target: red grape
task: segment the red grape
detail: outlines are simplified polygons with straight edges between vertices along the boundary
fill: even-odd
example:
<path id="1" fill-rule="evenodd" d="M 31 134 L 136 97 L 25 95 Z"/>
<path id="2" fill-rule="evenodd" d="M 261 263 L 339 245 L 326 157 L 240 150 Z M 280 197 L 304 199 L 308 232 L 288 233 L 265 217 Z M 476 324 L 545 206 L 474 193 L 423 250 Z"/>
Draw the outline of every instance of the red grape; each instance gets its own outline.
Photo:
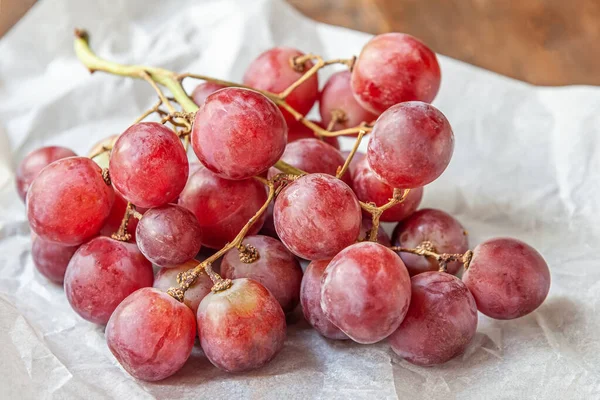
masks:
<path id="1" fill-rule="evenodd" d="M 225 88 L 208 96 L 202 108 L 197 111 L 191 135 L 193 149 L 200 161 L 209 169 L 223 178 L 239 180 L 258 175 L 274 165 L 283 153 L 287 140 L 287 128 L 282 115 L 273 102 L 263 95 L 255 91 L 239 88 Z"/>
<path id="2" fill-rule="evenodd" d="M 410 278 L 402 261 L 394 252 L 379 244 L 371 242 L 361 242 L 345 248 L 332 259 L 325 271 L 322 280 L 321 297 L 321 305 L 326 318 L 356 342 L 366 344 L 377 342 L 387 337 L 396 330 L 406 315 L 409 305 L 411 293 Z"/>
<path id="3" fill-rule="evenodd" d="M 411 363 L 424 366 L 434 365 L 444 363 L 464 351 L 476 332 L 478 318 L 477 309 L 474 298 L 462 281 L 458 278 L 449 274 L 441 272 L 425 272 L 412 278 L 412 293 L 410 305 L 407 314 L 400 326 L 390 337 L 390 343 L 394 352 Z"/>
<path id="4" fill-rule="evenodd" d="M 354 155 L 352 159 L 348 168 L 347 172 L 350 176 L 353 179 L 356 172 L 357 165 L 366 157 L 366 154 L 359 151 L 357 151 Z M 342 151 L 341 153 L 344 160 L 346 160 L 350 153 L 350 151 Z"/>
<path id="5" fill-rule="evenodd" d="M 67 266 L 71 258 L 79 246 L 66 246 L 45 240 L 36 235 L 32 243 L 32 257 L 34 264 L 39 272 L 49 280 L 55 283 L 62 284 Z"/>
<path id="6" fill-rule="evenodd" d="M 424 44 L 410 35 L 398 33 L 389 33 L 376 36 L 367 43 L 362 50 L 353 68 L 352 73 L 351 83 L 355 98 L 364 108 L 378 114 L 398 103 L 416 100 L 430 103 L 434 99 L 439 89 L 441 77 L 440 68 L 435 54 Z"/>
<path id="7" fill-rule="evenodd" d="M 463 281 L 474 296 L 479 311 L 492 318 L 504 320 L 518 318 L 530 313 L 539 307 L 545 299 L 549 291 L 551 280 L 549 269 L 544 259 L 535 249 L 523 242 L 510 238 L 499 238 L 489 240 L 477 246 L 473 252 L 473 257 L 469 267 L 463 276 Z"/>
<path id="8" fill-rule="evenodd" d="M 248 221 L 262 206 L 267 198 L 265 187 L 255 179 L 240 180 L 234 181 L 221 178 L 206 168 L 201 168 L 193 174 L 188 183 L 180 195 L 178 203 L 194 213 L 199 222 L 201 230 L 200 237 L 202 245 L 210 248 L 219 249 L 234 238 Z M 253 225 L 248 233 L 250 235 L 256 234 L 260 229 L 264 221 L 264 215 Z"/>
<path id="9" fill-rule="evenodd" d="M 105 334 L 107 343 L 110 350 L 117 360 L 129 374 L 138 379 L 146 381 L 156 381 L 164 379 L 174 374 L 185 364 L 191 353 L 194 344 L 196 329 L 194 314 L 184 305 L 165 293 L 153 288 L 141 288 L 122 301 L 109 319 Z"/>
<path id="10" fill-rule="evenodd" d="M 349 337 L 327 319 L 321 307 L 321 280 L 323 273 L 330 261 L 331 260 L 319 260 L 317 261 L 312 261 L 307 267 L 302 279 L 300 295 L 300 299 L 304 316 L 308 323 L 323 336 L 332 339 L 343 340 Z"/>
<path id="11" fill-rule="evenodd" d="M 283 189 L 277 197 L 274 208 L 274 222 L 277 233 L 283 243 L 295 254 L 300 257 L 311 260 L 319 260 L 333 257 L 337 253 L 357 240 L 360 230 L 362 217 L 359 203 L 351 189 L 343 182 L 328 174 L 309 174 L 299 178 Z"/>
<path id="12" fill-rule="evenodd" d="M 43 239 L 67 245 L 79 245 L 99 233 L 109 215 L 114 199 L 114 190 L 105 183 L 99 166 L 94 163 L 91 159 L 82 157 L 68 157 L 54 162 L 42 170 L 38 176 L 32 183 L 28 191 L 27 200 L 28 220 L 33 231 Z"/>
<path id="13" fill-rule="evenodd" d="M 37 149 L 28 154 L 20 163 L 16 171 L 16 181 L 17 191 L 22 201 L 25 201 L 28 189 L 31 184 L 43 168 L 57 160 L 69 157 L 76 156 L 76 154 L 71 150 L 67 148 L 56 146 L 50 146 Z"/>
<path id="14" fill-rule="evenodd" d="M 322 90 L 319 105 L 319 109 L 322 121 L 325 126 L 329 126 L 332 119 L 332 112 L 343 112 L 344 119 L 338 122 L 334 126 L 334 130 L 350 128 L 357 126 L 363 122 L 372 122 L 376 120 L 377 116 L 364 108 L 358 103 L 354 96 L 351 86 L 351 71 L 339 71 L 331 76 L 326 83 Z"/>
<path id="15" fill-rule="evenodd" d="M 123 197 L 137 206 L 148 208 L 158 207 L 175 200 L 185 185 L 188 175 L 188 163 L 185 150 L 178 137 L 173 131 L 161 124 L 153 122 L 144 122 L 131 125 L 119 138 L 112 149 L 109 166 L 112 182 Z"/>
<path id="16" fill-rule="evenodd" d="M 139 222 L 136 231 L 136 241 L 139 248 L 146 258 L 155 264 L 164 267 L 175 266 L 192 258 L 200 251 L 202 230 L 194 214 L 186 208 L 173 204 L 168 204 L 147 211 Z"/>
<path id="17" fill-rule="evenodd" d="M 305 125 L 301 123 L 297 123 L 290 126 L 288 132 L 288 144 L 297 141 L 301 139 L 315 139 L 316 137 L 314 132 L 309 128 Z M 337 137 L 323 137 L 323 141 L 328 144 L 332 146 L 338 150 L 340 149 L 339 141 Z M 322 127 L 321 123 L 317 121 L 310 121 L 312 122 Z"/>
<path id="18" fill-rule="evenodd" d="M 459 221 L 443 211 L 434 209 L 423 209 L 416 212 L 399 224 L 394 230 L 392 240 L 394 245 L 406 248 L 415 248 L 428 240 L 433 246 L 436 253 L 461 254 L 468 250 L 468 236 L 466 231 Z M 404 262 L 411 276 L 430 271 L 437 271 L 440 267 L 436 260 L 418 255 L 401 252 L 400 256 Z M 447 272 L 455 275 L 463 264 L 459 262 L 448 262 Z"/>
<path id="19" fill-rule="evenodd" d="M 201 107 L 204 103 L 207 97 L 218 90 L 225 88 L 226 86 L 211 82 L 205 82 L 196 86 L 196 87 L 193 91 L 191 96 L 193 100 L 197 105 Z"/>
<path id="20" fill-rule="evenodd" d="M 387 203 L 393 196 L 393 188 L 380 181 L 369 167 L 367 159 L 363 158 L 355 167 L 353 178 L 353 188 L 359 200 L 366 202 L 374 202 L 377 206 L 381 206 Z M 392 207 L 384 211 L 380 218 L 381 221 L 388 222 L 399 222 L 415 212 L 421 201 L 423 194 L 423 188 L 419 187 L 411 190 L 403 202 Z"/>
<path id="21" fill-rule="evenodd" d="M 364 241 L 369 240 L 369 235 L 372 228 L 372 218 L 368 217 L 363 217 L 361 227 L 359 238 Z M 391 247 L 391 242 L 389 236 L 380 224 L 378 228 L 377 238 L 377 242 L 382 245 L 387 247 Z"/>
<path id="22" fill-rule="evenodd" d="M 283 91 L 300 78 L 304 73 L 314 65 L 311 61 L 306 61 L 303 65 L 305 70 L 301 72 L 297 71 L 292 67 L 291 59 L 305 54 L 293 48 L 283 47 L 276 47 L 264 52 L 250 64 L 243 78 L 243 83 L 256 89 L 268 91 L 274 93 L 279 93 Z M 304 115 L 308 113 L 318 98 L 318 78 L 316 73 L 297 88 L 286 98 L 286 102 L 297 111 Z M 286 111 L 282 110 L 286 123 L 290 126 L 296 123 L 295 118 Z"/>
<path id="23" fill-rule="evenodd" d="M 128 202 L 122 196 L 119 192 L 115 190 L 114 202 L 109 215 L 104 225 L 100 231 L 100 235 L 110 237 L 112 234 L 117 232 L 120 226 L 126 210 Z M 133 216 L 131 216 L 128 221 L 128 232 L 131 236 L 130 242 L 135 242 L 136 236 L 136 229 L 139 220 Z M 146 209 L 138 208 L 135 210 L 143 214 Z"/>
<path id="24" fill-rule="evenodd" d="M 434 107 L 426 103 L 418 102 L 406 102 L 391 107 L 379 117 L 373 128 L 368 146 L 367 155 L 369 165 L 378 178 L 390 186 L 396 188 L 415 188 L 424 186 L 438 178 L 449 164 L 454 148 L 454 135 L 449 123 L 443 114 Z"/>
<path id="25" fill-rule="evenodd" d="M 252 279 L 267 288 L 280 304 L 285 313 L 293 311 L 299 302 L 300 288 L 303 273 L 300 264 L 294 255 L 279 241 L 269 236 L 247 236 L 243 241 L 243 245 L 252 245 L 259 253 L 259 258 L 251 263 L 245 263 L 240 260 L 240 252 L 236 249 L 230 250 L 223 258 L 221 265 L 221 275 L 225 278 L 233 279 L 244 278 Z"/>
<path id="26" fill-rule="evenodd" d="M 116 307 L 129 295 L 138 289 L 152 285 L 154 277 L 151 263 L 145 259 L 135 244 L 122 242 L 106 237 L 97 237 L 80 247 L 72 257 L 67 268 L 64 280 L 65 293 L 69 302 L 74 310 L 84 319 L 99 324 L 106 324 Z"/>
<path id="27" fill-rule="evenodd" d="M 161 268 L 156 275 L 153 286 L 154 287 L 165 292 L 172 287 L 178 287 L 177 276 L 180 273 L 185 272 L 195 267 L 200 263 L 193 259 L 174 267 L 170 268 Z M 199 304 L 202 300 L 211 290 L 213 283 L 206 273 L 201 272 L 195 282 L 185 293 L 184 300 L 184 304 L 190 308 L 196 316 Z"/>
<path id="28" fill-rule="evenodd" d="M 205 297 L 200 304 L 197 316 L 198 332 L 202 348 L 208 359 L 217 367 L 228 372 L 241 372 L 259 368 L 271 360 L 283 347 L 286 335 L 286 325 L 284 313 L 274 296 L 263 286 L 257 282 L 250 279 L 236 279 L 230 288 L 216 293 L 212 292 Z"/>

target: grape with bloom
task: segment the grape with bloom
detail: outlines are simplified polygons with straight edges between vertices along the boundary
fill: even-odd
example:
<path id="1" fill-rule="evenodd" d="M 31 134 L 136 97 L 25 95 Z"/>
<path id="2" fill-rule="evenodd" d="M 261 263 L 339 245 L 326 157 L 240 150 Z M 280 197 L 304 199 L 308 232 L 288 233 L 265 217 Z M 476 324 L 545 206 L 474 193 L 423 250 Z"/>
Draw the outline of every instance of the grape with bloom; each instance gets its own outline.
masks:
<path id="1" fill-rule="evenodd" d="M 58 284 L 62 284 L 67 267 L 71 258 L 79 246 L 66 246 L 45 240 L 37 236 L 32 239 L 32 257 L 34 264 L 39 272 L 49 280 Z"/>

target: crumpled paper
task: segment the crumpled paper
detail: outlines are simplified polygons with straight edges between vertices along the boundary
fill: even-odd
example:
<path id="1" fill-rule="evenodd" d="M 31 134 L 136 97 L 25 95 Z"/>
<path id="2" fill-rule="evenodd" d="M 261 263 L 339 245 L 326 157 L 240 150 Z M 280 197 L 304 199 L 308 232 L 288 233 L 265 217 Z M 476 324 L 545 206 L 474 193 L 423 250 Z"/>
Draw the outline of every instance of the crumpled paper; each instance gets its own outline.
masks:
<path id="1" fill-rule="evenodd" d="M 334 59 L 358 54 L 369 35 L 316 23 L 303 17 L 281 1 L 196 1 L 122 0 L 106 2 L 87 0 L 42 0 L 0 43 L 0 398 L 39 399 L 161 398 L 346 399 L 400 398 L 423 399 L 583 399 L 600 398 L 600 107 L 600 88 L 587 87 L 537 88 L 440 56 L 443 74 L 442 88 L 434 104 L 448 116 L 457 137 L 453 161 L 440 179 L 426 188 L 423 206 L 440 208 L 455 215 L 468 229 L 472 246 L 493 236 L 512 236 L 530 243 L 544 255 L 550 265 L 553 280 L 549 298 L 536 312 L 515 321 L 496 321 L 480 315 L 478 332 L 465 354 L 443 365 L 430 368 L 416 367 L 396 357 L 385 343 L 368 346 L 325 340 L 309 327 L 297 313 L 291 320 L 285 348 L 269 365 L 254 372 L 230 375 L 213 367 L 197 348 L 183 370 L 159 384 L 136 381 L 121 369 L 105 345 L 103 328 L 83 321 L 70 308 L 61 288 L 48 282 L 35 271 L 30 254 L 30 237 L 24 209 L 14 190 L 14 167 L 28 152 L 42 145 L 66 145 L 82 155 L 99 139 L 122 131 L 155 100 L 153 90 L 143 82 L 97 73 L 91 76 L 75 57 L 72 49 L 73 27 L 87 28 L 95 51 L 109 60 L 158 66 L 240 81 L 247 64 L 262 51 L 274 45 L 289 45 Z"/>

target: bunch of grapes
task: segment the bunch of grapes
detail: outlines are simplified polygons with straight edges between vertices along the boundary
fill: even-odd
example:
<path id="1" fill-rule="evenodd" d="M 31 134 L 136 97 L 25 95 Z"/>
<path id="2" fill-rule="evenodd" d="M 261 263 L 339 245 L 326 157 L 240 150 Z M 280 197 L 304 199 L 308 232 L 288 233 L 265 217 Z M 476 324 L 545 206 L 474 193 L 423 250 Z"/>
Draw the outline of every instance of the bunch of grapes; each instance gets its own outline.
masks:
<path id="1" fill-rule="evenodd" d="M 190 357 L 197 336 L 205 356 L 218 368 L 231 372 L 253 370 L 272 360 L 285 344 L 287 314 L 300 304 L 307 321 L 325 338 L 369 344 L 387 339 L 394 353 L 416 365 L 442 364 L 464 351 L 476 332 L 479 311 L 495 319 L 519 318 L 538 308 L 549 292 L 550 274 L 543 257 L 528 245 L 510 237 L 489 240 L 470 250 L 466 231 L 456 219 L 439 209 L 418 209 L 424 187 L 439 177 L 451 161 L 455 138 L 446 116 L 431 104 L 440 86 L 440 70 L 435 54 L 416 38 L 395 32 L 374 37 L 354 59 L 324 61 L 321 57 L 282 47 L 268 50 L 251 63 L 241 84 L 149 67 L 123 66 L 100 59 L 90 51 L 87 34 L 77 31 L 75 49 L 89 70 L 102 70 L 145 79 L 156 89 L 160 101 L 120 135 L 103 140 L 84 158 L 62 147 L 43 147 L 23 159 L 17 172 L 17 191 L 25 201 L 33 238 L 33 260 L 40 273 L 53 282 L 62 283 L 72 309 L 89 322 L 106 325 L 107 346 L 124 369 L 139 380 L 157 381 L 176 373 Z M 347 68 L 332 75 L 319 91 L 318 70 L 337 63 Z M 187 76 L 204 79 L 189 98 L 180 83 Z M 344 135 L 357 137 L 351 152 L 340 153 L 337 137 Z M 308 120 L 304 115 L 318 103 L 321 121 Z M 390 239 L 379 224 L 383 221 L 397 224 Z M 366 155 L 356 151 L 365 134 L 369 140 Z M 151 114 L 158 114 L 161 122 L 141 122 Z M 187 146 L 191 143 L 196 158 L 189 162 Z M 173 99 L 166 96 L 158 84 L 170 89 Z M 300 258 L 310 262 L 303 273 Z"/>

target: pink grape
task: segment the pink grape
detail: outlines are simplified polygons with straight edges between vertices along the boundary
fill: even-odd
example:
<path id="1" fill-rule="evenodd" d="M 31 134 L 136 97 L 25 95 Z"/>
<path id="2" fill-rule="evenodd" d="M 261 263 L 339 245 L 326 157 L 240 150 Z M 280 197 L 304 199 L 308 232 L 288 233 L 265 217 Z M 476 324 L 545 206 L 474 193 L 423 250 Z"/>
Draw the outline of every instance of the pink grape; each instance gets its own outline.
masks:
<path id="1" fill-rule="evenodd" d="M 29 187 L 33 181 L 38 175 L 42 169 L 53 162 L 64 158 L 71 157 L 76 155 L 73 151 L 67 148 L 56 146 L 49 146 L 40 148 L 31 152 L 21 161 L 16 171 L 16 181 L 17 191 L 22 201 L 25 201 Z"/>
<path id="2" fill-rule="evenodd" d="M 282 115 L 273 102 L 263 95 L 255 91 L 239 88 L 225 88 L 208 96 L 202 108 L 197 111 L 191 134 L 192 145 L 195 153 L 202 164 L 222 178 L 238 180 L 258 175 L 274 165 L 283 153 L 287 142 L 287 127 Z"/>
<path id="3" fill-rule="evenodd" d="M 372 218 L 368 217 L 363 217 L 359 237 L 360 240 L 366 241 L 370 238 L 368 236 L 372 228 Z M 380 224 L 378 228 L 377 238 L 377 242 L 382 245 L 386 247 L 390 247 L 391 243 L 389 235 L 388 235 Z"/>
<path id="4" fill-rule="evenodd" d="M 143 287 L 152 286 L 154 277 L 151 263 L 146 260 L 135 244 L 122 242 L 106 237 L 97 237 L 80 247 L 72 257 L 67 268 L 64 280 L 65 292 L 68 300 L 72 307 L 82 318 L 97 324 L 106 324 L 116 307 L 128 296 L 135 291 Z"/>
<path id="5" fill-rule="evenodd" d="M 127 206 L 127 202 L 117 190 L 115 192 L 114 202 L 109 215 L 104 225 L 100 231 L 100 235 L 109 237 L 118 231 L 125 213 Z M 128 221 L 128 232 L 132 237 L 129 242 L 135 242 L 136 236 L 136 229 L 139 220 L 133 216 L 131 216 Z M 147 210 L 139 207 L 135 209 L 142 214 Z"/>
<path id="6" fill-rule="evenodd" d="M 471 263 L 463 276 L 463 281 L 474 296 L 479 311 L 492 318 L 505 320 L 519 318 L 532 312 L 540 306 L 548 295 L 551 281 L 550 272 L 547 264 L 543 258 L 535 249 L 523 242 L 510 238 L 496 238 L 482 243 L 474 249 Z"/>
<path id="7" fill-rule="evenodd" d="M 190 309 L 167 294 L 153 288 L 143 288 L 134 292 L 121 302 L 110 318 L 105 333 L 107 343 L 111 352 L 127 372 L 134 377 L 146 381 L 156 381 L 164 379 L 174 374 L 180 370 L 190 356 L 194 343 L 196 331 L 196 324 L 194 315 Z"/>
<path id="8" fill-rule="evenodd" d="M 385 183 L 394 188 L 415 188 L 424 186 L 438 178 L 444 172 L 450 161 L 454 147 L 454 135 L 448 121 L 442 113 L 434 107 L 426 103 L 418 102 L 406 102 L 391 107 L 380 116 L 373 128 L 368 146 L 367 157 L 369 165 L 377 177 Z"/>
<path id="9" fill-rule="evenodd" d="M 416 212 L 395 227 L 392 237 L 394 246 L 409 248 L 415 248 L 426 241 L 430 241 L 437 253 L 462 254 L 469 250 L 467 232 L 459 221 L 443 211 L 435 209 L 423 209 Z M 404 262 L 411 276 L 430 271 L 437 271 L 440 267 L 437 261 L 429 258 L 409 253 L 401 252 L 400 256 Z M 447 273 L 456 274 L 463 264 L 459 262 L 449 262 L 447 266 Z"/>
<path id="10" fill-rule="evenodd" d="M 334 125 L 333 130 L 338 130 L 355 127 L 364 122 L 369 123 L 375 121 L 378 115 L 376 115 L 362 107 L 355 98 L 351 86 L 351 71 L 339 71 L 331 76 L 326 83 L 322 90 L 319 105 L 319 109 L 322 121 L 325 126 L 329 126 L 332 119 L 332 113 L 342 111 L 344 119 L 338 122 Z"/>
<path id="11" fill-rule="evenodd" d="M 426 102 L 432 102 L 439 89 L 441 77 L 440 68 L 435 53 L 424 44 L 410 35 L 398 33 L 387 33 L 373 37 L 363 48 L 352 70 L 351 84 L 356 100 L 367 110 L 379 114 L 395 104 L 415 100 Z"/>
<path id="12" fill-rule="evenodd" d="M 291 58 L 302 56 L 305 54 L 298 50 L 286 47 L 276 47 L 264 52 L 250 64 L 243 78 L 243 83 L 259 90 L 263 90 L 275 93 L 279 93 L 283 91 L 300 78 L 309 69 L 314 65 L 311 61 L 307 61 L 303 64 L 304 70 L 301 72 L 294 69 L 291 64 Z M 318 98 L 318 76 L 315 74 L 297 88 L 286 98 L 286 102 L 297 111 L 304 115 L 308 113 Z M 282 109 L 285 120 L 288 126 L 291 126 L 297 122 L 294 117 L 286 111 Z"/>
<path id="13" fill-rule="evenodd" d="M 282 190 L 276 200 L 274 208 L 274 222 L 277 233 L 283 243 L 295 254 L 300 257 L 311 260 L 317 260 L 330 258 L 357 240 L 359 234 L 362 219 L 360 206 L 356 197 L 349 186 L 332 176 L 325 174 L 308 174 L 297 179 Z"/>
<path id="14" fill-rule="evenodd" d="M 301 123 L 297 123 L 290 126 L 288 132 L 288 144 L 303 139 L 315 139 L 316 137 L 314 132 L 308 127 Z M 340 149 L 339 141 L 337 137 L 323 137 L 323 141 L 328 144 L 332 146 L 338 150 Z M 314 120 L 310 121 L 316 124 L 321 127 L 323 127 L 321 122 L 315 121 Z"/>
<path id="15" fill-rule="evenodd" d="M 326 317 L 330 321 L 353 340 L 359 343 L 368 344 L 383 340 L 396 330 L 406 315 L 409 305 L 411 293 L 410 278 L 402 261 L 394 252 L 379 244 L 372 242 L 361 242 L 348 247 L 338 253 L 331 261 L 324 272 L 321 289 L 321 306 Z"/>
<path id="16" fill-rule="evenodd" d="M 114 191 L 103 179 L 100 167 L 89 158 L 79 157 L 70 157 L 56 161 L 44 168 L 30 186 L 27 195 L 27 210 L 29 223 L 33 231 L 43 239 L 71 246 L 81 244 L 98 234 L 110 213 L 114 198 Z"/>
<path id="17" fill-rule="evenodd" d="M 394 189 L 379 180 L 370 168 L 365 157 L 355 167 L 352 186 L 359 200 L 366 202 L 374 202 L 377 206 L 381 206 L 387 203 L 393 196 Z M 388 222 L 399 222 L 415 212 L 421 202 L 423 194 L 423 188 L 419 187 L 411 190 L 404 201 L 384 211 L 380 218 L 381 221 Z"/>
<path id="18" fill-rule="evenodd" d="M 136 230 L 136 241 L 140 250 L 148 260 L 157 265 L 164 267 L 174 266 L 190 259 L 197 255 L 201 247 L 201 236 L 202 230 L 194 214 L 184 207 L 172 203 L 147 211 L 140 220 Z"/>
<path id="19" fill-rule="evenodd" d="M 347 335 L 328 320 L 321 307 L 321 280 L 323 273 L 330 261 L 331 260 L 319 260 L 317 261 L 312 261 L 307 267 L 302 279 L 300 295 L 300 299 L 304 316 L 306 320 L 318 333 L 327 338 L 339 340 L 348 339 Z"/>
<path id="20" fill-rule="evenodd" d="M 204 103 L 207 97 L 218 90 L 225 88 L 226 86 L 211 82 L 205 82 L 196 86 L 196 87 L 193 91 L 191 96 L 193 100 L 197 105 L 201 107 Z"/>
<path id="21" fill-rule="evenodd" d="M 155 276 L 153 287 L 165 292 L 169 289 L 174 287 L 178 287 L 177 276 L 178 274 L 189 270 L 197 266 L 200 262 L 192 259 L 172 268 L 161 268 Z M 199 304 L 202 300 L 210 291 L 213 285 L 212 281 L 205 272 L 201 272 L 195 282 L 185 293 L 184 300 L 184 304 L 190 308 L 196 316 Z"/>
<path id="22" fill-rule="evenodd" d="M 390 336 L 389 340 L 393 351 L 401 357 L 414 364 L 425 366 L 441 364 L 463 352 L 475 334 L 478 320 L 477 309 L 474 298 L 462 281 L 458 278 L 449 274 L 441 272 L 426 272 L 411 278 L 412 293 L 410 305 L 407 314 L 399 328 Z"/>
<path id="23" fill-rule="evenodd" d="M 280 304 L 284 312 L 292 312 L 299 303 L 300 289 L 303 274 L 300 264 L 295 256 L 279 241 L 271 237 L 257 235 L 245 237 L 243 244 L 252 246 L 259 252 L 259 258 L 251 263 L 245 263 L 240 260 L 239 251 L 235 249 L 230 250 L 224 257 L 221 264 L 221 275 L 225 278 L 233 279 L 246 278 L 254 280 L 267 288 Z"/>
<path id="24" fill-rule="evenodd" d="M 220 249 L 228 242 L 232 241 L 246 223 L 262 206 L 267 198 L 266 188 L 259 181 L 252 179 L 234 181 L 221 178 L 206 168 L 201 168 L 192 175 L 179 197 L 178 203 L 195 214 L 200 226 L 200 240 L 203 246 L 215 249 Z M 252 235 L 258 233 L 264 221 L 264 214 L 250 229 L 248 234 Z"/>
<path id="25" fill-rule="evenodd" d="M 354 174 L 355 176 L 357 166 L 360 162 L 362 160 L 366 157 L 366 154 L 359 151 L 357 151 L 353 157 L 351 161 L 348 169 L 346 173 L 349 174 L 352 179 L 354 179 Z M 345 160 L 346 160 L 350 153 L 350 151 L 342 151 L 341 153 L 344 159 Z"/>
<path id="26" fill-rule="evenodd" d="M 200 304 L 197 316 L 198 332 L 202 348 L 209 361 L 219 368 L 228 372 L 240 372 L 252 370 L 261 367 L 275 357 L 282 348 L 286 337 L 286 328 L 285 315 L 276 299 L 264 286 L 253 280 L 244 278 L 233 280 L 233 285 L 228 289 L 216 293 L 212 292 L 205 297 Z"/>
<path id="27" fill-rule="evenodd" d="M 62 284 L 63 282 L 66 269 L 71 258 L 79 246 L 66 246 L 42 239 L 36 235 L 32 242 L 32 257 L 34 264 L 39 272 L 49 280 L 58 284 Z"/>

